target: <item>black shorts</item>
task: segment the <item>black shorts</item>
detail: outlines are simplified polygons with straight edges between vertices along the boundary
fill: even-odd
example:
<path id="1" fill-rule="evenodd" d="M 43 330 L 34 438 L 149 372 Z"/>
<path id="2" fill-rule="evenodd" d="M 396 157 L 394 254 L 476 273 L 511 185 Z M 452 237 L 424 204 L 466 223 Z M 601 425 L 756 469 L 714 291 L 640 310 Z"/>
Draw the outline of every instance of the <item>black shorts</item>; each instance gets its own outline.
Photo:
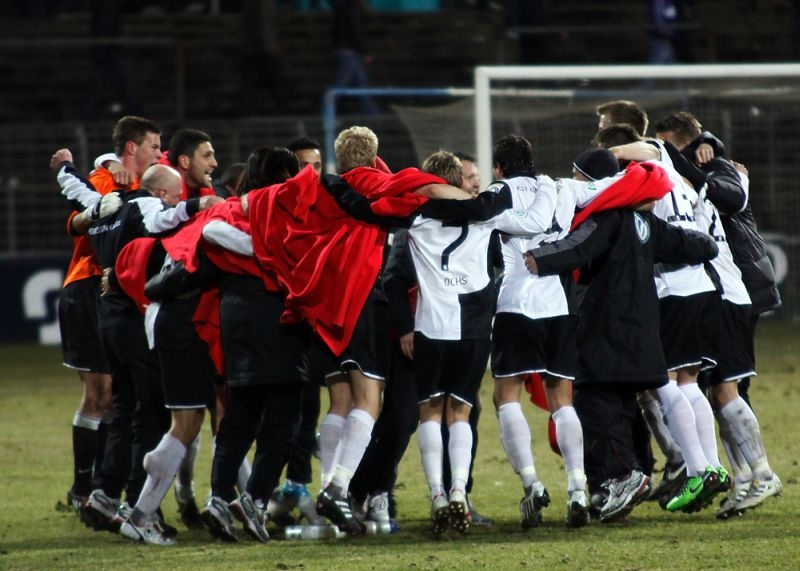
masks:
<path id="1" fill-rule="evenodd" d="M 420 332 L 414 332 L 414 357 L 417 391 L 419 403 L 424 403 L 441 396 L 451 396 L 470 405 L 475 405 L 478 391 L 484 374 L 486 370 L 491 349 L 490 339 L 472 340 L 437 340 L 428 338 Z"/>
<path id="2" fill-rule="evenodd" d="M 238 276 L 230 279 L 226 276 L 221 288 L 220 321 L 222 346 L 225 357 L 225 379 L 230 386 L 238 386 L 303 381 L 306 377 L 305 355 L 309 339 L 309 330 L 307 324 L 280 324 L 280 317 L 284 310 L 284 295 L 265 291 L 261 279 Z"/>
<path id="3" fill-rule="evenodd" d="M 361 312 L 350 342 L 340 357 L 341 368 L 345 370 L 358 369 L 366 376 L 378 380 L 385 381 L 389 365 L 390 343 L 390 318 L 388 302 L 382 293 L 373 288 Z"/>
<path id="4" fill-rule="evenodd" d="M 722 321 L 717 366 L 709 371 L 708 378 L 709 385 L 715 385 L 723 382 L 739 380 L 756 374 L 754 362 L 754 344 L 755 322 L 752 318 L 752 305 L 739 305 L 723 300 L 722 307 Z"/>
<path id="5" fill-rule="evenodd" d="M 326 382 L 329 378 L 344 374 L 340 361 L 327 346 L 318 336 L 314 335 L 311 341 L 306 357 L 308 365 L 308 377 L 310 382 L 315 383 L 321 386 L 326 386 Z"/>
<path id="6" fill-rule="evenodd" d="M 722 314 L 722 300 L 718 292 L 708 292 L 685 297 L 669 296 L 660 300 L 660 337 L 668 371 L 673 371 L 687 367 L 699 366 L 703 369 L 715 366 L 717 362 L 717 347 L 720 334 Z"/>
<path id="7" fill-rule="evenodd" d="M 531 319 L 521 314 L 511 313 L 498 313 L 495 317 L 492 338 L 492 349 L 491 364 L 493 376 L 497 378 L 520 376 L 530 373 L 541 373 L 560 378 L 574 380 L 578 356 L 576 334 L 576 316 L 566 315 L 540 319 Z"/>
<path id="8" fill-rule="evenodd" d="M 199 338 L 191 319 L 197 308 L 199 296 L 186 299 L 172 299 L 164 301 L 159 310 L 155 323 L 155 343 L 161 370 L 165 407 L 172 409 L 180 409 L 213 407 L 215 400 L 214 385 L 219 382 L 219 377 L 210 356 L 207 344 Z"/>
<path id="9" fill-rule="evenodd" d="M 98 309 L 100 276 L 95 276 L 70 283 L 61 290 L 58 310 L 64 366 L 81 371 L 101 373 L 110 373 L 110 368 L 100 338 L 98 324 Z"/>

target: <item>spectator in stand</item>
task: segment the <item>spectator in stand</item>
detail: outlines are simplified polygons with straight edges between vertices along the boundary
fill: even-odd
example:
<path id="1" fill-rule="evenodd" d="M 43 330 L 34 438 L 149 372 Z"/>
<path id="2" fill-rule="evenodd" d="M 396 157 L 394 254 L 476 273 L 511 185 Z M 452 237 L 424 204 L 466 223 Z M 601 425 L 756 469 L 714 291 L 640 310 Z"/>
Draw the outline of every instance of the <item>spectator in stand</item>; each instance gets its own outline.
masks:
<path id="1" fill-rule="evenodd" d="M 367 67 L 372 61 L 372 56 L 367 49 L 365 17 L 367 9 L 367 0 L 331 0 L 333 15 L 333 24 L 332 33 L 336 72 L 333 87 L 345 87 L 364 88 L 368 87 L 368 78 Z M 375 115 L 378 111 L 378 107 L 372 98 L 366 95 L 359 98 L 361 112 L 366 115 Z"/>
<path id="2" fill-rule="evenodd" d="M 277 36 L 273 0 L 243 0 L 242 7 L 243 55 L 244 54 L 240 108 L 243 115 L 251 115 L 259 111 L 259 88 L 265 87 L 269 89 L 274 107 L 273 111 L 277 114 L 285 112 L 291 100 L 291 83 L 287 81 Z"/>
<path id="3" fill-rule="evenodd" d="M 102 43 L 105 39 L 111 42 L 122 39 L 123 34 L 122 11 L 123 2 L 115 0 L 91 0 L 91 38 L 97 42 L 90 47 L 91 69 L 87 93 L 84 99 L 82 116 L 84 123 L 90 123 L 95 119 L 107 85 L 112 85 L 121 101 L 112 105 L 112 112 L 135 115 L 143 115 L 143 106 L 136 94 L 128 74 L 122 45 L 111 43 Z"/>

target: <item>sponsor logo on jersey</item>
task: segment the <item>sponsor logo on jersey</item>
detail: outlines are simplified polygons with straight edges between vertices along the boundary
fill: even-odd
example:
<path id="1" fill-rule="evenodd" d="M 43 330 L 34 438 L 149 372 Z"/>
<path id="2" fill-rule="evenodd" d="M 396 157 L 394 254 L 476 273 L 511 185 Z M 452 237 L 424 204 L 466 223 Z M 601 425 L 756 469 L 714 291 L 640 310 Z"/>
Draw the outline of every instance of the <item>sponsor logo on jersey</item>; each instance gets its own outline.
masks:
<path id="1" fill-rule="evenodd" d="M 111 231 L 119 227 L 122 222 L 118 220 L 113 223 L 112 225 L 104 224 L 94 227 L 89 228 L 88 233 L 90 235 L 95 235 Z"/>
<path id="2" fill-rule="evenodd" d="M 513 212 L 514 215 L 519 218 L 525 218 L 527 215 L 527 210 L 523 209 L 514 209 Z"/>
<path id="3" fill-rule="evenodd" d="M 445 287 L 460 287 L 468 285 L 469 280 L 467 276 L 461 275 L 460 276 L 444 277 L 443 282 Z"/>
<path id="4" fill-rule="evenodd" d="M 647 221 L 638 213 L 634 211 L 634 218 L 635 228 L 639 239 L 641 243 L 645 243 L 649 240 L 650 234 L 650 227 Z"/>

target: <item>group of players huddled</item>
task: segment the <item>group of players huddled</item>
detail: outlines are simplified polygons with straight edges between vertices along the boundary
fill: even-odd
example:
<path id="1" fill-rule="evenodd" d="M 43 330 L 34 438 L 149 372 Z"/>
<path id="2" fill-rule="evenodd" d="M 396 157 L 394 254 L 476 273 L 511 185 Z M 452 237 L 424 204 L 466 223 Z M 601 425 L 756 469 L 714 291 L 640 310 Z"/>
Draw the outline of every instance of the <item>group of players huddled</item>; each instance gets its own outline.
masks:
<path id="1" fill-rule="evenodd" d="M 522 528 L 537 527 L 551 498 L 536 472 L 522 395 L 530 391 L 551 414 L 551 445 L 562 455 L 567 477 L 566 525 L 573 527 L 625 518 L 638 503 L 650 498 L 672 513 L 700 511 L 722 496 L 715 516 L 727 520 L 781 493 L 781 482 L 771 468 L 746 390 L 754 370 L 754 334 L 758 316 L 780 305 L 773 269 L 749 207 L 747 168 L 724 157 L 724 145 L 687 112 L 676 112 L 655 124 L 656 139 L 646 138 L 648 115 L 630 100 L 599 105 L 599 126 L 591 147 L 573 159 L 573 178 L 552 179 L 536 172 L 532 144 L 519 134 L 500 137 L 493 150 L 493 182 L 483 189 L 473 156 L 440 149 L 417 167 L 393 172 L 378 156 L 378 138 L 368 127 L 354 126 L 340 132 L 334 146 L 338 174 L 323 174 L 319 145 L 306 137 L 282 147 L 259 146 L 222 176 L 226 187 L 215 190 L 210 177 L 217 164 L 211 138 L 201 130 L 181 129 L 162 153 L 159 125 L 142 117 L 122 117 L 113 131 L 114 152 L 98 158 L 88 178 L 76 171 L 69 149 L 56 150 L 50 164 L 73 211 L 67 224 L 76 244 L 59 305 L 64 364 L 79 371 L 84 393 L 73 423 L 74 480 L 66 498 L 86 525 L 152 545 L 174 545 L 177 529 L 166 522 L 160 506 L 172 484 L 181 518 L 188 528 L 205 528 L 223 541 L 237 541 L 236 519 L 255 540 L 269 541 L 268 523 L 285 524 L 295 506 L 309 525 L 332 525 L 350 535 L 398 530 L 393 492 L 398 464 L 416 430 L 430 496 L 432 534 L 493 523 L 470 503 L 482 379 L 489 363 L 502 445 L 524 491 L 519 507 Z M 201 509 L 194 495 L 194 466 L 206 409 L 214 436 L 210 494 Z M 663 479 L 653 487 L 652 434 L 665 459 Z M 311 495 L 311 455 L 319 455 L 321 492 Z M 718 453 L 714 419 L 732 470 L 724 469 Z M 329 408 L 319 424 L 321 386 L 329 390 Z"/>

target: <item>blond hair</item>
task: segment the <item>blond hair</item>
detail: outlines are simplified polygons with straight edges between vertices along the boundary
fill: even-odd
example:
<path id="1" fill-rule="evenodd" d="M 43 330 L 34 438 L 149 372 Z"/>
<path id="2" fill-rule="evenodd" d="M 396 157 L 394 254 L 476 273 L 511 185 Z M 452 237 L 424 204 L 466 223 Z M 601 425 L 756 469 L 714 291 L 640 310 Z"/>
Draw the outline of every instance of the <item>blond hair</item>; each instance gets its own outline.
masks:
<path id="1" fill-rule="evenodd" d="M 374 166 L 378 149 L 378 138 L 372 130 L 362 126 L 353 126 L 340 132 L 335 141 L 334 148 L 338 171 L 343 173 L 360 166 Z"/>
<path id="2" fill-rule="evenodd" d="M 449 184 L 456 187 L 461 188 L 462 184 L 462 165 L 460 159 L 454 154 L 448 151 L 441 149 L 425 159 L 422 166 L 422 171 L 439 176 Z"/>

